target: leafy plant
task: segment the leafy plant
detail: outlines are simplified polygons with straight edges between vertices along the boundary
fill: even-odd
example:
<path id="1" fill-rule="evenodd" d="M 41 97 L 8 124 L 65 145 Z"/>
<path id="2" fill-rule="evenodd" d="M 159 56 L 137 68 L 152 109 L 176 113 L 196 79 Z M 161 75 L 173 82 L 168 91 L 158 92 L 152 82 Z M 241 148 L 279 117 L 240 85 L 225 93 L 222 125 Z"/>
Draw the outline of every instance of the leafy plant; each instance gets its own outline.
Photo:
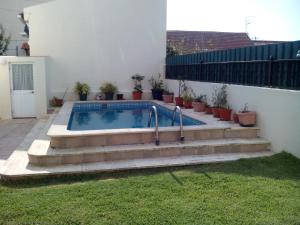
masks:
<path id="1" fill-rule="evenodd" d="M 198 95 L 200 96 L 196 96 L 194 99 L 195 102 L 199 102 L 204 103 L 206 104 L 207 102 L 206 95 Z"/>
<path id="2" fill-rule="evenodd" d="M 78 94 L 88 94 L 90 90 L 90 88 L 88 84 L 84 83 L 76 82 L 74 89 L 74 91 Z"/>
<path id="3" fill-rule="evenodd" d="M 114 84 L 107 82 L 106 82 L 102 84 L 99 89 L 100 89 L 101 93 L 113 93 L 117 92 L 117 88 Z"/>
<path id="4" fill-rule="evenodd" d="M 152 76 L 149 80 L 149 82 L 153 90 L 157 89 L 159 90 L 163 89 L 164 85 L 163 80 L 161 76 L 161 74 L 159 74 L 157 78 L 155 78 Z"/>
<path id="5" fill-rule="evenodd" d="M 166 95 L 173 95 L 174 93 L 169 90 L 167 86 L 168 85 L 165 85 L 163 94 Z"/>
<path id="6" fill-rule="evenodd" d="M 214 90 L 212 97 L 213 106 L 216 107 L 228 108 L 227 95 L 227 86 L 225 85 L 223 85 L 220 89 L 216 88 Z"/>
<path id="7" fill-rule="evenodd" d="M 181 94 L 187 90 L 187 87 L 184 80 L 183 79 L 179 77 L 178 84 L 178 97 L 183 97 L 180 95 L 183 95 Z"/>
<path id="8" fill-rule="evenodd" d="M 248 107 L 248 103 L 245 103 L 244 107 L 240 110 L 240 112 L 245 113 L 245 112 L 249 112 Z"/>
<path id="9" fill-rule="evenodd" d="M 169 56 L 174 56 L 179 55 L 178 49 L 177 51 L 176 48 L 173 46 L 168 42 L 167 44 L 166 51 L 166 55 Z"/>
<path id="10" fill-rule="evenodd" d="M 189 87 L 185 85 L 182 92 L 182 97 L 185 102 L 192 102 L 194 98 L 195 95 L 192 89 Z"/>
<path id="11" fill-rule="evenodd" d="M 6 52 L 11 39 L 10 35 L 7 36 L 4 28 L 3 25 L 0 24 L 0 55 L 5 55 Z"/>
<path id="12" fill-rule="evenodd" d="M 144 78 L 144 76 L 137 74 L 133 75 L 131 78 L 134 82 L 134 90 L 138 92 L 141 92 L 142 94 L 143 91 L 141 82 Z"/>
<path id="13" fill-rule="evenodd" d="M 63 100 L 58 98 L 54 96 L 49 102 L 50 106 L 54 107 L 58 107 L 62 106 Z"/>

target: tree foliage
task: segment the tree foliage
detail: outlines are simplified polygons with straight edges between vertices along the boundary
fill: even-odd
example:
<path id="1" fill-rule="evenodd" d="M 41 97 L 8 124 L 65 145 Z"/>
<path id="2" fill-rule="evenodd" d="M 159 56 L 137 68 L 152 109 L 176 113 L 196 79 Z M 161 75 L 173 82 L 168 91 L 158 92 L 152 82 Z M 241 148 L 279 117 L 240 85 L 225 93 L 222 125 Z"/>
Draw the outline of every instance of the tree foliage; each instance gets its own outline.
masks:
<path id="1" fill-rule="evenodd" d="M 8 34 L 7 36 L 4 28 L 0 23 L 0 55 L 5 55 L 6 52 L 10 41 L 10 37 Z"/>
<path id="2" fill-rule="evenodd" d="M 179 52 L 175 49 L 174 45 L 173 47 L 170 43 L 167 43 L 166 55 L 168 56 L 172 56 L 179 55 Z"/>

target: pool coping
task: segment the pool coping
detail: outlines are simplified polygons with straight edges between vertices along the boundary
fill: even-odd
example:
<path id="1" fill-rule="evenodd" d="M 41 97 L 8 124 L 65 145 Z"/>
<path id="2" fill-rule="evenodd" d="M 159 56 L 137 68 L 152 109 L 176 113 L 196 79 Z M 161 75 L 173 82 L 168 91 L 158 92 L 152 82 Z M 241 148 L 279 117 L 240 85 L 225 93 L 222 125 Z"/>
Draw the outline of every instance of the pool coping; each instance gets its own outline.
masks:
<path id="1" fill-rule="evenodd" d="M 140 133 L 140 132 L 147 133 L 153 132 L 153 128 L 126 128 L 118 129 L 96 130 L 88 130 L 76 131 L 68 130 L 68 125 L 69 119 L 71 115 L 73 104 L 78 103 L 112 103 L 125 102 L 129 103 L 134 102 L 152 102 L 166 108 L 170 110 L 174 110 L 174 104 L 170 104 L 155 100 L 123 100 L 119 101 L 115 100 L 113 101 L 84 101 L 86 102 L 78 101 L 73 101 L 65 102 L 54 120 L 47 133 L 48 136 L 53 137 L 69 137 L 84 136 L 105 135 L 109 134 Z M 183 115 L 190 117 L 190 118 L 204 122 L 206 124 L 198 125 L 184 126 L 184 130 L 190 130 L 225 129 L 229 129 L 234 127 L 241 128 L 230 122 L 222 121 L 221 122 L 218 118 L 214 118 L 212 115 L 208 115 L 204 113 L 195 112 L 191 109 L 182 109 Z M 179 128 L 179 126 L 172 127 L 159 127 L 159 131 L 177 131 Z"/>

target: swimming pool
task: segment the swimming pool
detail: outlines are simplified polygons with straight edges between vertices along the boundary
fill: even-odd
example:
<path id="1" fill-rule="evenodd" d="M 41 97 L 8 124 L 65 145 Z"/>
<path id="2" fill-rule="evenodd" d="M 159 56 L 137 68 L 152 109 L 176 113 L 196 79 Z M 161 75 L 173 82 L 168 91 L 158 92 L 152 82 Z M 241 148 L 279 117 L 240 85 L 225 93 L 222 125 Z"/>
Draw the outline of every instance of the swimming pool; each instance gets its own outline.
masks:
<path id="1" fill-rule="evenodd" d="M 147 128 L 149 111 L 153 105 L 156 106 L 158 114 L 158 123 L 159 127 L 167 127 L 172 126 L 172 118 L 173 112 L 169 109 L 153 102 L 145 101 L 140 102 L 119 102 L 99 103 L 95 102 L 91 103 L 74 103 L 68 124 L 67 129 L 73 131 L 114 129 L 131 128 Z M 183 115 L 183 126 L 203 125 L 206 124 L 201 121 Z M 179 126 L 179 113 L 176 113 L 174 126 Z M 151 127 L 155 126 L 153 117 Z M 152 115 L 154 118 L 154 113 Z"/>

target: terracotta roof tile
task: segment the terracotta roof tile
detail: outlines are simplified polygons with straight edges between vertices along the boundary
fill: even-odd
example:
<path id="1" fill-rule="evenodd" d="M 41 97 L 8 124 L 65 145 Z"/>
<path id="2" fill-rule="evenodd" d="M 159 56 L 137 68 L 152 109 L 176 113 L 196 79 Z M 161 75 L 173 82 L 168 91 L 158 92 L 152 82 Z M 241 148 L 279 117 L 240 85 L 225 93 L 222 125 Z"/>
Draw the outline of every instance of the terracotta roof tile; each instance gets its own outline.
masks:
<path id="1" fill-rule="evenodd" d="M 170 45 L 175 47 L 178 50 L 180 54 L 188 54 L 198 52 L 210 51 L 219 50 L 249 46 L 253 46 L 254 44 L 253 42 L 246 33 L 219 32 L 209 31 L 167 31 L 167 40 Z"/>

